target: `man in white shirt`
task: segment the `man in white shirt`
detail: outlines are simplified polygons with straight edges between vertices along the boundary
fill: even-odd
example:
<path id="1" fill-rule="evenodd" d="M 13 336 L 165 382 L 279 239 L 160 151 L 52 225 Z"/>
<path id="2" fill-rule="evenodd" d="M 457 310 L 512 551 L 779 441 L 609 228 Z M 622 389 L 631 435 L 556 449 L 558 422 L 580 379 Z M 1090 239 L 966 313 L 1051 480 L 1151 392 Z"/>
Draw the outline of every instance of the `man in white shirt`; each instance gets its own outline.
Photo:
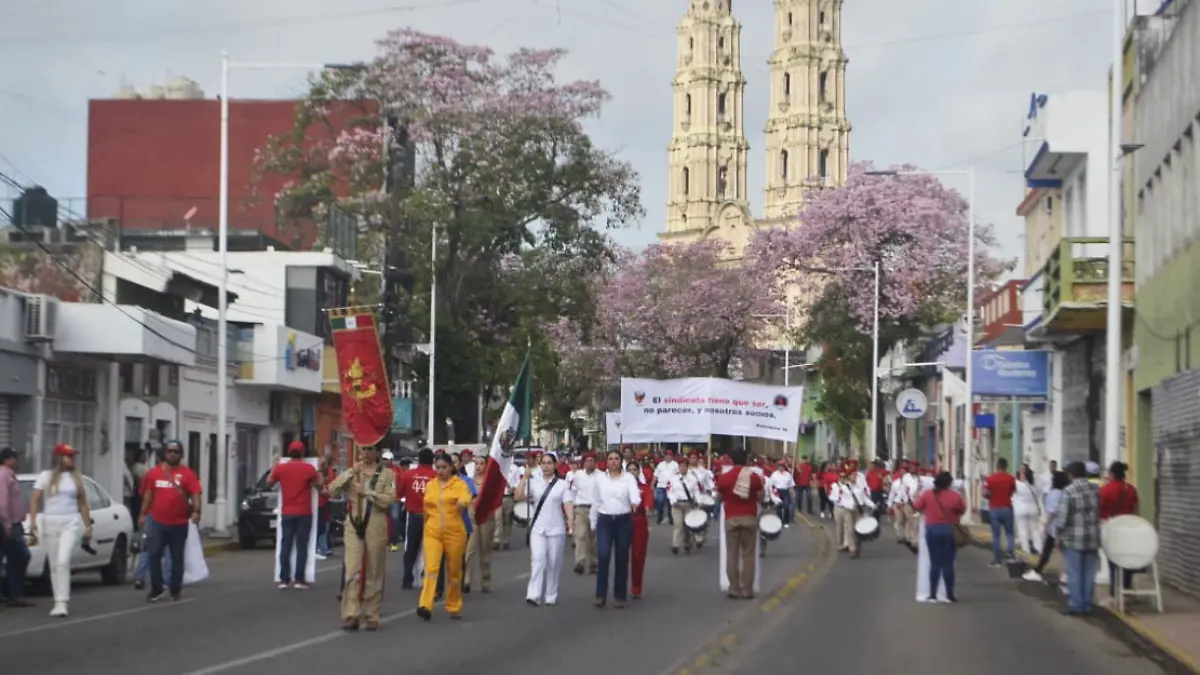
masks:
<path id="1" fill-rule="evenodd" d="M 679 472 L 679 466 L 671 452 L 667 452 L 654 470 L 655 488 L 655 507 L 657 524 L 661 525 L 665 517 L 674 525 L 674 521 L 667 495 L 667 483 L 671 477 Z"/>
<path id="2" fill-rule="evenodd" d="M 573 505 L 573 521 L 572 534 L 574 541 L 575 573 L 581 575 L 585 572 L 595 575 L 598 563 L 595 532 L 591 524 L 591 511 L 596 503 L 596 483 L 600 475 L 596 468 L 596 457 L 594 453 L 584 453 L 583 468 L 572 472 L 567 482 L 567 491 L 564 502 Z"/>
<path id="3" fill-rule="evenodd" d="M 694 533 L 686 527 L 686 515 L 698 507 L 697 496 L 705 492 L 702 476 L 698 470 L 698 454 L 693 452 L 688 455 L 688 465 L 667 480 L 666 484 L 667 498 L 671 507 L 673 528 L 672 541 L 672 553 L 677 555 L 681 547 L 689 555 L 694 544 L 696 548 L 703 547 L 705 533 Z M 696 462 L 697 467 L 692 467 L 691 462 Z"/>
<path id="4" fill-rule="evenodd" d="M 795 484 L 793 473 L 784 463 L 778 463 L 768 479 L 768 487 L 779 497 L 778 514 L 783 522 L 785 528 L 789 526 L 791 519 L 791 506 Z"/>
<path id="5" fill-rule="evenodd" d="M 892 515 L 892 521 L 895 532 L 897 543 L 908 545 L 912 544 L 908 538 L 908 522 L 910 515 L 910 509 L 913 499 L 909 484 L 905 480 L 908 474 L 906 473 L 892 481 L 887 500 L 887 505 Z M 907 473 L 907 462 L 904 466 Z"/>
<path id="6" fill-rule="evenodd" d="M 859 557 L 859 548 L 854 526 L 859 514 L 858 508 L 866 499 L 865 495 L 857 494 L 861 492 L 853 485 L 853 475 L 849 473 L 844 473 L 842 479 L 831 487 L 829 498 L 835 508 L 834 514 L 837 536 L 838 550 L 849 551 L 851 559 Z"/>
<path id="7" fill-rule="evenodd" d="M 1048 466 L 1048 470 L 1037 477 L 1035 484 L 1039 498 L 1043 498 L 1052 488 L 1053 476 L 1058 470 L 1058 463 L 1054 460 L 1050 460 Z"/>

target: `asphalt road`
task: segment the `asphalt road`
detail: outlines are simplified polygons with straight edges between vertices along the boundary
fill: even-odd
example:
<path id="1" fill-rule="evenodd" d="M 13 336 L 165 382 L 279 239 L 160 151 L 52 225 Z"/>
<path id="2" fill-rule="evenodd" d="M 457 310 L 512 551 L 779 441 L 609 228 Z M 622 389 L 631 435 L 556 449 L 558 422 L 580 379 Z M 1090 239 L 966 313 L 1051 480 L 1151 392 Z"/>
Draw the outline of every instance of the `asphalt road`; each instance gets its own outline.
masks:
<path id="1" fill-rule="evenodd" d="M 739 643 L 720 659 L 719 673 L 765 673 L 790 664 L 815 673 L 864 673 L 873 672 L 990 675 L 1011 675 L 1015 673 L 1086 673 L 1090 675 L 1150 675 L 1164 672 L 1155 663 L 1136 654 L 1091 620 L 1062 616 L 1059 602 L 1047 602 L 1018 591 L 1004 569 L 988 569 L 990 554 L 974 547 L 960 549 L 957 568 L 958 605 L 916 603 L 916 556 L 894 543 L 892 531 L 886 527 L 882 537 L 866 546 L 860 559 L 850 560 L 844 553 L 819 581 L 777 610 L 755 635 L 739 635 Z"/>
<path id="2" fill-rule="evenodd" d="M 463 621 L 450 621 L 439 608 L 430 624 L 415 618 L 416 591 L 400 591 L 401 556 L 392 553 L 383 629 L 378 633 L 342 633 L 334 597 L 341 563 L 335 559 L 318 562 L 316 587 L 309 592 L 277 591 L 271 582 L 272 564 L 270 551 L 230 552 L 210 558 L 211 579 L 185 590 L 182 602 L 148 605 L 132 587 L 103 588 L 88 575 L 78 577 L 69 619 L 49 619 L 50 600 L 40 597 L 35 609 L 0 609 L 0 663 L 40 675 L 119 673 L 123 675 L 256 675 L 335 672 L 347 675 L 413 673 L 513 675 L 560 670 L 576 675 L 609 675 L 619 663 L 622 673 L 654 675 L 673 671 L 736 617 L 756 616 L 759 603 L 727 600 L 718 590 L 718 552 L 713 544 L 689 557 L 670 555 L 668 527 L 652 527 L 651 551 L 647 565 L 645 597 L 622 610 L 593 608 L 594 576 L 576 577 L 566 564 L 558 606 L 531 608 L 523 602 L 529 562 L 524 548 L 494 554 L 493 593 L 467 595 Z M 782 585 L 812 560 L 816 547 L 807 527 L 793 526 L 773 545 L 764 560 L 763 592 Z"/>

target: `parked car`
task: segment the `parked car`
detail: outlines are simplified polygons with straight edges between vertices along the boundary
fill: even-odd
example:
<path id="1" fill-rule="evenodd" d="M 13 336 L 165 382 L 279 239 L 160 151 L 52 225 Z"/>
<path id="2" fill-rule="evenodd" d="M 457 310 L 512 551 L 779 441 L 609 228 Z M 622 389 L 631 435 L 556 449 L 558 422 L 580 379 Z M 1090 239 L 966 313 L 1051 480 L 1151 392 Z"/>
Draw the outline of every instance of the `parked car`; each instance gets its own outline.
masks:
<path id="1" fill-rule="evenodd" d="M 238 538 L 240 547 L 244 549 L 253 549 L 263 540 L 274 541 L 278 525 L 279 507 L 279 494 L 278 487 L 268 489 L 266 484 L 270 471 L 265 471 L 253 487 L 245 490 L 238 517 Z M 330 501 L 330 546 L 336 546 L 342 543 L 345 508 L 344 499 Z"/>
<path id="2" fill-rule="evenodd" d="M 131 544 L 134 540 L 134 522 L 128 509 L 124 504 L 114 501 L 107 492 L 89 477 L 83 476 L 84 487 L 93 523 L 93 537 L 90 544 L 95 553 L 84 552 L 82 541 L 72 554 L 71 572 L 98 571 L 104 584 L 119 585 L 128 582 Z M 49 564 L 45 549 L 38 543 L 29 547 L 31 556 L 27 571 L 27 581 L 40 590 L 48 589 L 50 582 Z M 31 498 L 37 474 L 18 474 L 18 480 L 27 500 Z M 29 532 L 30 524 L 27 516 L 24 525 L 25 531 Z"/>

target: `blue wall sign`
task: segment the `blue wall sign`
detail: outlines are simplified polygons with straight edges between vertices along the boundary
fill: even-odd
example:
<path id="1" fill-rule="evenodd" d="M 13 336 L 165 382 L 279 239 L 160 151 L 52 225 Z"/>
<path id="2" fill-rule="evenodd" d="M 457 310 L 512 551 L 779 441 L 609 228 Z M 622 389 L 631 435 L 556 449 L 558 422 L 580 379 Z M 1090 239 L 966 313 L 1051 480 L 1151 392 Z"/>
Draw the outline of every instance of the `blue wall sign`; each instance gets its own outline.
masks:
<path id="1" fill-rule="evenodd" d="M 989 351 L 973 351 L 972 356 L 973 382 L 972 391 L 973 401 L 1012 401 L 1047 402 L 1050 396 L 1050 382 L 1051 352 L 1046 350 L 1012 351 Z"/>
<path id="2" fill-rule="evenodd" d="M 397 432 L 411 431 L 413 424 L 413 402 L 411 398 L 401 397 L 393 397 L 393 418 L 392 431 Z"/>

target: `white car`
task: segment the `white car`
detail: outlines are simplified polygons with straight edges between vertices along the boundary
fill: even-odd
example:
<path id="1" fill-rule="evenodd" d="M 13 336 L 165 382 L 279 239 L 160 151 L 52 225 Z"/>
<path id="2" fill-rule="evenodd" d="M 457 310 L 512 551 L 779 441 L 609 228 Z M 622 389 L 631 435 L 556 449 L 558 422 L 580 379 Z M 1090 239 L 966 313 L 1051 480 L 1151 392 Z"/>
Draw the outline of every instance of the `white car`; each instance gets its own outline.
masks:
<path id="1" fill-rule="evenodd" d="M 72 553 L 72 572 L 99 571 L 103 583 L 110 585 L 125 584 L 128 578 L 130 546 L 134 539 L 134 524 L 127 506 L 114 501 L 100 486 L 87 476 L 82 477 L 93 524 L 93 537 L 91 543 L 94 554 L 84 551 L 81 543 Z M 31 557 L 27 570 L 27 580 L 36 586 L 49 587 L 49 566 L 45 550 L 40 544 L 30 546 Z M 31 498 L 37 474 L 19 474 L 18 479 L 27 501 Z M 25 532 L 29 531 L 30 524 L 28 516 L 24 522 Z"/>

